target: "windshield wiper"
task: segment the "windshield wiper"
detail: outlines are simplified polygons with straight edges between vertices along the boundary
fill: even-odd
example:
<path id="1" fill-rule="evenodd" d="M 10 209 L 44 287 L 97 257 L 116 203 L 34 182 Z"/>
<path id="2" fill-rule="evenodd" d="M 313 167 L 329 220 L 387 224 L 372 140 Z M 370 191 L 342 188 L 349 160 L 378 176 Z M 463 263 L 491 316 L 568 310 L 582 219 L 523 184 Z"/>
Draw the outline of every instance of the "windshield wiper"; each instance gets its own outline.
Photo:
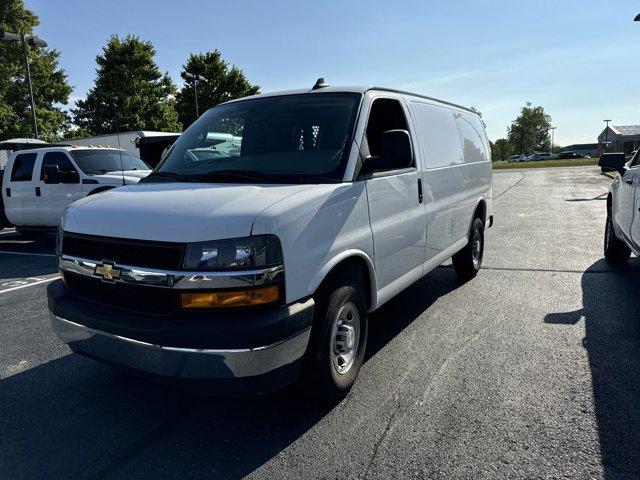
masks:
<path id="1" fill-rule="evenodd" d="M 158 182 L 168 179 L 172 181 L 181 182 L 185 182 L 189 179 L 183 175 L 172 172 L 162 171 L 155 171 L 146 177 L 140 180 L 141 183 L 145 183 Z"/>

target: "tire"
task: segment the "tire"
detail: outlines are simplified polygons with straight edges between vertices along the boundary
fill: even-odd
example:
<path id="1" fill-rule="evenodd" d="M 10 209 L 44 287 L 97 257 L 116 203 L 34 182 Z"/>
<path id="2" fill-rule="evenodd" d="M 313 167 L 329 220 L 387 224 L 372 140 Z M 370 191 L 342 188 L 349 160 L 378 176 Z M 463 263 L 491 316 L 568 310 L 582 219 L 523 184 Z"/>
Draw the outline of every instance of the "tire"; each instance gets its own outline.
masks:
<path id="1" fill-rule="evenodd" d="M 621 240 L 616 235 L 610 211 L 608 211 L 607 214 L 604 239 L 604 255 L 607 261 L 614 264 L 624 264 L 630 259 L 631 251 L 627 245 Z"/>
<path id="2" fill-rule="evenodd" d="M 469 240 L 468 244 L 461 250 L 452 257 L 454 271 L 462 279 L 467 280 L 475 277 L 480 269 L 482 262 L 484 250 L 484 224 L 481 219 L 475 218 L 472 223 L 470 231 Z"/>
<path id="3" fill-rule="evenodd" d="M 345 396 L 355 382 L 362 364 L 366 348 L 368 327 L 366 302 L 362 289 L 361 282 L 347 278 L 338 278 L 330 288 L 321 289 L 316 300 L 316 308 L 308 347 L 302 367 L 299 383 L 305 395 L 320 400 L 336 400 Z"/>

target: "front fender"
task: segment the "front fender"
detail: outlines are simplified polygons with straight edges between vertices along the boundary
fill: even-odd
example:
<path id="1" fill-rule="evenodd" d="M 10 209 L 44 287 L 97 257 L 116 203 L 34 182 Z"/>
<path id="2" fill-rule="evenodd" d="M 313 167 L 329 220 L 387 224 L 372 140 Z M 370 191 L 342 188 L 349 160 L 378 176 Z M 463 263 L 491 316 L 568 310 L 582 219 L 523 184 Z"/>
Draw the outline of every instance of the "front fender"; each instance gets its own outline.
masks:
<path id="1" fill-rule="evenodd" d="M 325 263 L 322 267 L 312 278 L 308 286 L 308 292 L 315 292 L 320 285 L 331 271 L 342 262 L 351 258 L 357 258 L 363 260 L 367 267 L 370 280 L 370 285 L 364 287 L 369 289 L 371 301 L 370 311 L 374 311 L 377 306 L 378 302 L 377 294 L 378 290 L 375 269 L 372 259 L 363 251 L 355 249 L 350 249 L 342 252 L 332 258 L 329 262 Z"/>

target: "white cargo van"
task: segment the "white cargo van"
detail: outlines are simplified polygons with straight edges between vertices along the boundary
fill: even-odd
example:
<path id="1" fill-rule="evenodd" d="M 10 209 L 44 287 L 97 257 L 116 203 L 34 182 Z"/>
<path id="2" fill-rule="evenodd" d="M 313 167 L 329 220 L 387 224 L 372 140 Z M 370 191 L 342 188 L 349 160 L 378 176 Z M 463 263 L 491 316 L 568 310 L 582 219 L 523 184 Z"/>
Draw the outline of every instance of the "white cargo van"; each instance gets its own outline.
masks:
<path id="1" fill-rule="evenodd" d="M 603 171 L 611 171 L 620 173 L 614 179 L 609 189 L 607 200 L 607 212 L 604 243 L 604 251 L 605 257 L 609 262 L 621 264 L 628 261 L 632 252 L 640 257 L 640 152 L 636 152 L 628 162 L 625 153 L 605 153 L 600 157 L 599 164 Z"/>
<path id="2" fill-rule="evenodd" d="M 135 183 L 150 173 L 149 167 L 138 158 L 125 151 L 111 148 L 63 146 L 52 146 L 29 150 L 20 150 L 10 155 L 2 181 L 2 196 L 6 217 L 20 232 L 29 232 L 33 230 L 58 226 L 64 211 L 70 203 L 85 196 L 100 192 L 126 184 Z"/>
<path id="3" fill-rule="evenodd" d="M 53 326 L 59 337 L 75 351 L 95 359 L 165 378 L 218 381 L 223 389 L 251 387 L 264 392 L 298 379 L 308 389 L 324 396 L 341 396 L 353 385 L 362 363 L 367 341 L 367 315 L 452 256 L 455 271 L 464 278 L 474 277 L 482 263 L 485 229 L 492 224 L 492 176 L 490 150 L 481 119 L 471 110 L 427 97 L 384 88 L 328 87 L 319 82 L 313 89 L 261 95 L 225 103 L 208 110 L 175 143 L 152 174 L 139 183 L 74 202 L 65 213 L 59 236 L 59 265 L 63 278 L 49 285 L 48 294 Z M 218 148 L 220 138 L 226 134 L 238 148 Z"/>

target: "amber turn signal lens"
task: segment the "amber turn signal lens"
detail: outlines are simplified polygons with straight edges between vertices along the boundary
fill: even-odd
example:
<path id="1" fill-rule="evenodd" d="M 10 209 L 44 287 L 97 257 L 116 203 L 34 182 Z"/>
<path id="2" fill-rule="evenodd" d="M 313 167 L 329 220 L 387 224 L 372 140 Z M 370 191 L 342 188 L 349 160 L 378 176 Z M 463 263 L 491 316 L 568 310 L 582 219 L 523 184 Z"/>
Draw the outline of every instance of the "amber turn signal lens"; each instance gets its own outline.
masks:
<path id="1" fill-rule="evenodd" d="M 280 294 L 278 285 L 273 285 L 256 289 L 233 291 L 199 292 L 181 293 L 181 307 L 187 309 L 220 308 L 241 307 L 263 305 L 273 303 L 279 300 Z"/>

